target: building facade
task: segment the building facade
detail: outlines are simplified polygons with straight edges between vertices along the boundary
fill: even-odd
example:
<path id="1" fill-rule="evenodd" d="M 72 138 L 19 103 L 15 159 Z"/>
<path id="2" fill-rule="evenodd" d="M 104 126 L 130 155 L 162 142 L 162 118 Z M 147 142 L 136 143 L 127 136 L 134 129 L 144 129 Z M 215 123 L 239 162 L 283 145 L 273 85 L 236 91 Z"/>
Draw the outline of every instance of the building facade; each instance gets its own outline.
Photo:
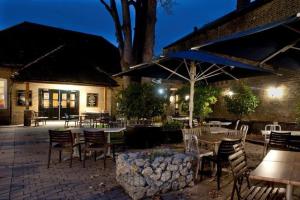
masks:
<path id="1" fill-rule="evenodd" d="M 243 6 L 224 16 L 198 29 L 169 45 L 164 48 L 164 52 L 190 49 L 193 47 L 236 33 L 244 31 L 263 25 L 286 19 L 286 18 L 297 15 L 300 10 L 300 1 L 296 0 L 257 0 L 253 1 L 239 0 L 236 2 Z M 281 76 L 275 75 L 262 76 L 243 79 L 253 90 L 258 96 L 260 100 L 260 104 L 255 113 L 245 117 L 245 120 L 258 121 L 268 121 L 291 122 L 295 122 L 296 118 L 296 108 L 300 103 L 299 99 L 300 99 L 299 91 L 300 87 L 300 70 L 295 69 L 291 70 L 283 68 L 276 69 L 277 74 L 281 74 Z M 228 113 L 224 104 L 224 100 L 221 96 L 218 103 L 214 107 L 214 111 L 211 117 L 214 118 L 219 118 L 236 119 L 236 117 Z M 220 82 L 214 84 L 224 91 L 229 89 L 235 81 L 224 81 Z M 274 95 L 270 94 L 270 90 L 275 88 L 281 95 Z"/>

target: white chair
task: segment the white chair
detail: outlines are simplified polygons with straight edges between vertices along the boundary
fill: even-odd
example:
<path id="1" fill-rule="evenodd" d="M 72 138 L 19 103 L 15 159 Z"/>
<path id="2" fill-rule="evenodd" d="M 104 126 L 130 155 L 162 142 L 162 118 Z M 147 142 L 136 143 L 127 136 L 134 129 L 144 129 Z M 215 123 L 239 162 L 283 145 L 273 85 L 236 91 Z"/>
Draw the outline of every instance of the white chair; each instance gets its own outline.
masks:
<path id="1" fill-rule="evenodd" d="M 213 156 L 213 151 L 204 149 L 199 147 L 198 137 L 195 135 L 191 135 L 189 143 L 191 144 L 189 146 L 190 148 L 188 153 L 192 154 L 196 159 L 197 164 L 196 166 L 195 179 L 199 178 L 198 177 L 198 174 L 200 166 L 202 166 L 203 158 L 207 156 Z M 201 180 L 202 178 L 202 171 L 201 173 Z M 202 167 L 201 167 L 202 169 L 204 168 Z"/>
<path id="2" fill-rule="evenodd" d="M 240 133 L 242 136 L 242 144 L 245 145 L 245 141 L 246 141 L 247 134 L 249 127 L 248 125 L 242 125 L 240 129 Z"/>
<path id="3" fill-rule="evenodd" d="M 235 130 L 239 129 L 238 128 L 238 127 L 240 120 L 238 120 L 236 121 Z"/>

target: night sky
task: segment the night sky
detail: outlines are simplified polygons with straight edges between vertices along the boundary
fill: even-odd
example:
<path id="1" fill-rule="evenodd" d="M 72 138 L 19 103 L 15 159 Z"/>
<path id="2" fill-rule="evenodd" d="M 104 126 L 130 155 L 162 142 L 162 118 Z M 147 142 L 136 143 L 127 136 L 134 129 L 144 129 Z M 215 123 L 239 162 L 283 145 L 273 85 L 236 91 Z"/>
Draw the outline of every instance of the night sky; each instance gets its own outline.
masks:
<path id="1" fill-rule="evenodd" d="M 99 1 L 100 0 L 0 0 L 0 30 L 4 29 L 24 21 L 28 21 L 76 31 L 88 33 L 102 36 L 111 42 L 116 45 L 116 41 L 114 33 L 114 28 L 112 19 Z M 173 42 L 192 31 L 195 26 L 200 27 L 234 10 L 236 4 L 236 0 L 176 0 L 172 8 L 171 13 L 167 12 L 159 6 L 158 11 L 156 31 L 156 40 L 155 51 L 156 55 L 160 54 L 163 47 Z"/>

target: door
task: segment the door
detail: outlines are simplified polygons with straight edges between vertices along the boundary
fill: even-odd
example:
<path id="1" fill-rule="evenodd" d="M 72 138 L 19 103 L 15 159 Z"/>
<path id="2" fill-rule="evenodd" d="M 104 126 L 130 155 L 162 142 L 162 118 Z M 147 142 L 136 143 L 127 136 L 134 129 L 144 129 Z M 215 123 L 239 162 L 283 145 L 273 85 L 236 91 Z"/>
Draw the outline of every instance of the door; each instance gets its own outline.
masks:
<path id="1" fill-rule="evenodd" d="M 60 90 L 50 89 L 39 89 L 39 111 L 41 115 L 46 116 L 50 119 L 52 120 L 56 120 L 63 119 L 62 117 L 64 117 L 65 113 L 73 115 L 78 115 L 79 113 L 79 91 Z"/>

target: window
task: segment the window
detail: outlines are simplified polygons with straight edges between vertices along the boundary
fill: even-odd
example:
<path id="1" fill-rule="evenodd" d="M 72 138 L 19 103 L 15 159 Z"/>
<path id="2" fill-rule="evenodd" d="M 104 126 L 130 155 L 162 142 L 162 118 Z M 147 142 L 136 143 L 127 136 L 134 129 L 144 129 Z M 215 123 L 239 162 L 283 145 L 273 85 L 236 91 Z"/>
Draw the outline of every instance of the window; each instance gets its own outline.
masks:
<path id="1" fill-rule="evenodd" d="M 26 91 L 24 90 L 18 90 L 17 93 L 17 106 L 26 106 L 25 95 L 26 97 Z M 32 106 L 32 91 L 29 91 L 29 106 Z"/>
<path id="2" fill-rule="evenodd" d="M 98 105 L 98 94 L 96 93 L 87 93 L 87 107 L 97 107 Z"/>
<path id="3" fill-rule="evenodd" d="M 0 109 L 7 109 L 7 80 L 5 79 L 1 79 L 0 77 Z"/>

